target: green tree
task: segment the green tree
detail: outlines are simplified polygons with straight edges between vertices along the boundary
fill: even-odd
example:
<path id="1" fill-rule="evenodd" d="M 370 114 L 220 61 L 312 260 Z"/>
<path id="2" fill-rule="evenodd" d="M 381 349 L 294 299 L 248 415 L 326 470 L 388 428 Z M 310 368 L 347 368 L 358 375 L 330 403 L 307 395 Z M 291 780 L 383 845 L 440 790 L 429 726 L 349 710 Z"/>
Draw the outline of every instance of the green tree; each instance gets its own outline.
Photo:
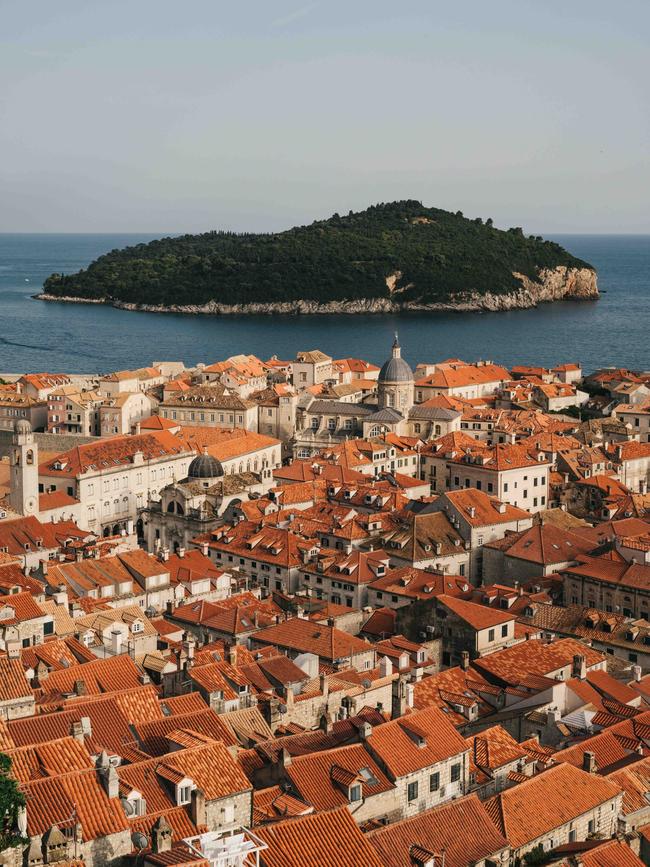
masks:
<path id="1" fill-rule="evenodd" d="M 10 774 L 12 762 L 7 755 L 0 753 L 0 813 L 2 823 L 0 829 L 0 851 L 1 851 L 26 841 L 16 832 L 19 810 L 27 803 L 17 781 Z"/>

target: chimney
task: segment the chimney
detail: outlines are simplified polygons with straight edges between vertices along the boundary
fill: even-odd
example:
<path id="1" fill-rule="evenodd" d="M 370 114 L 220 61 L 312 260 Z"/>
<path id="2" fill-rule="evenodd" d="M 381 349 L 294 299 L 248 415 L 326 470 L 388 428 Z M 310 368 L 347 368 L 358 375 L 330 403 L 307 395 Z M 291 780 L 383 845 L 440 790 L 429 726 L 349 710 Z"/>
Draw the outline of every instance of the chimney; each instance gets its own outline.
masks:
<path id="1" fill-rule="evenodd" d="M 164 547 L 161 553 L 161 557 L 163 562 L 167 562 L 169 560 L 170 552 L 168 547 Z"/>
<path id="2" fill-rule="evenodd" d="M 186 551 L 187 550 L 183 547 L 179 547 L 178 551 L 177 552 L 179 558 L 184 558 Z"/>
<path id="3" fill-rule="evenodd" d="M 466 672 L 469 668 L 469 652 L 465 650 L 461 652 L 461 669 Z"/>
<path id="4" fill-rule="evenodd" d="M 329 683 L 328 678 L 326 674 L 323 673 L 319 675 L 319 687 L 320 691 L 323 696 L 324 700 L 327 701 L 329 694 Z"/>
<path id="5" fill-rule="evenodd" d="M 116 799 L 119 798 L 119 778 L 116 769 L 111 764 L 107 767 L 100 767 L 98 771 L 101 783 L 108 797 L 112 799 Z"/>
<path id="6" fill-rule="evenodd" d="M 334 618 L 330 616 L 330 617 L 327 618 L 327 626 L 332 629 L 335 628 L 335 622 Z"/>
<path id="7" fill-rule="evenodd" d="M 197 788 L 193 789 L 191 794 L 190 815 L 192 822 L 198 826 L 207 824 L 207 818 L 205 797 L 204 792 L 200 789 Z"/>
<path id="8" fill-rule="evenodd" d="M 201 551 L 204 557 L 205 556 L 209 556 L 209 545 L 206 541 L 201 544 Z"/>
<path id="9" fill-rule="evenodd" d="M 591 774 L 595 774 L 597 770 L 597 766 L 595 754 L 591 751 L 585 751 L 583 755 L 583 759 L 582 766 L 583 770 Z"/>
<path id="10" fill-rule="evenodd" d="M 139 420 L 135 425 L 135 435 L 137 436 L 141 435 L 141 424 Z"/>
<path id="11" fill-rule="evenodd" d="M 551 727 L 556 726 L 560 719 L 561 715 L 559 709 L 555 708 L 548 708 L 546 715 L 546 724 Z"/>
<path id="12" fill-rule="evenodd" d="M 360 740 L 365 741 L 371 736 L 372 732 L 372 727 L 370 723 L 366 721 L 363 721 L 359 728 L 359 734 Z"/>
<path id="13" fill-rule="evenodd" d="M 111 653 L 118 656 L 121 652 L 122 638 L 122 634 L 119 630 L 115 630 L 110 632 L 111 638 Z"/>
<path id="14" fill-rule="evenodd" d="M 414 705 L 414 686 L 410 683 L 406 685 L 406 703 L 407 707 L 412 709 Z"/>
<path id="15" fill-rule="evenodd" d="M 573 677 L 581 680 L 585 680 L 587 675 L 586 660 L 585 656 L 577 653 L 573 658 L 573 666 L 572 675 Z"/>
<path id="16" fill-rule="evenodd" d="M 151 832 L 151 848 L 153 853 L 157 854 L 168 851 L 172 848 L 172 830 L 164 816 L 162 816 L 153 824 Z"/>
<path id="17" fill-rule="evenodd" d="M 379 662 L 379 677 L 382 678 L 391 676 L 393 672 L 393 666 L 391 661 L 388 656 L 382 656 Z"/>
<path id="18" fill-rule="evenodd" d="M 640 665 L 635 665 L 632 667 L 633 677 L 635 682 L 640 682 L 642 678 L 642 669 Z"/>

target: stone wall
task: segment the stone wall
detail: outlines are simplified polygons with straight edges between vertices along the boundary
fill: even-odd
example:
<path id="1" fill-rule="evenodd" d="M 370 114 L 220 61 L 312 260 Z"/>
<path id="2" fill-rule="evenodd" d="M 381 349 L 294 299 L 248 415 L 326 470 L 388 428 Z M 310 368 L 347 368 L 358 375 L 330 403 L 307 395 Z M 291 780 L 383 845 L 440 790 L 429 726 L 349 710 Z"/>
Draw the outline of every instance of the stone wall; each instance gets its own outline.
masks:
<path id="1" fill-rule="evenodd" d="M 42 452 L 63 452 L 78 446 L 91 442 L 98 441 L 98 437 L 85 436 L 72 434 L 61 434 L 33 433 L 34 441 Z M 9 455 L 13 437 L 13 431 L 7 430 L 0 430 L 0 458 Z"/>

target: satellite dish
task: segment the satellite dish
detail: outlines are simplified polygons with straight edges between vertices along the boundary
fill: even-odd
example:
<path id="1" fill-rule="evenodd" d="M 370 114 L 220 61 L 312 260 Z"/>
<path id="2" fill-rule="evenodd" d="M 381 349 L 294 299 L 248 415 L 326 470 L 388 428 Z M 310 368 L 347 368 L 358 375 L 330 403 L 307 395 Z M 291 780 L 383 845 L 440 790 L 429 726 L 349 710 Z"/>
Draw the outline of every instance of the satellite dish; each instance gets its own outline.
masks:
<path id="1" fill-rule="evenodd" d="M 140 852 L 149 847 L 149 842 L 147 836 L 142 833 L 135 831 L 131 836 L 131 841 L 135 848 L 137 848 Z"/>

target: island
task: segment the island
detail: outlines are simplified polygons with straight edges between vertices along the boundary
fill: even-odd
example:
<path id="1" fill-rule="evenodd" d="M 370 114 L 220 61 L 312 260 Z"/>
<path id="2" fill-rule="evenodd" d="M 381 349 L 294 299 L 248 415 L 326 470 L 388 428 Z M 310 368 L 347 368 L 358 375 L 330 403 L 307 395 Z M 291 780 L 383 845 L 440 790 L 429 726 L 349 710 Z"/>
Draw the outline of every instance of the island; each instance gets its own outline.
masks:
<path id="1" fill-rule="evenodd" d="M 77 274 L 51 274 L 37 298 L 45 300 L 111 304 L 126 309 L 197 314 L 332 313 L 392 313 L 404 311 L 473 310 L 501 310 L 532 307 L 542 302 L 599 297 L 595 269 L 557 244 L 538 236 L 526 236 L 520 227 L 503 230 L 494 227 L 492 219 L 468 219 L 462 214 L 429 207 L 414 199 L 376 205 L 276 233 L 240 233 L 220 231 L 166 238 L 105 253 Z"/>

